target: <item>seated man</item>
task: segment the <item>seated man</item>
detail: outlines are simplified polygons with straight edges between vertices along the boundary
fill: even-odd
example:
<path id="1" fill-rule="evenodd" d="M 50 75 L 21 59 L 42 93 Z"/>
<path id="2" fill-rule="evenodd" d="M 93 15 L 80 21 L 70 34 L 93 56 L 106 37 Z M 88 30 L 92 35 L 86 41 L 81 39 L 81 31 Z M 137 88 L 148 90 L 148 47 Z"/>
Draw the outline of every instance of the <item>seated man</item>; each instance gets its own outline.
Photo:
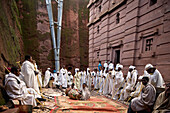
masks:
<path id="1" fill-rule="evenodd" d="M 22 105 L 30 105 L 37 106 L 37 104 L 35 98 L 39 97 L 38 96 L 35 90 L 31 88 L 26 88 L 26 84 L 22 81 L 19 78 L 19 69 L 15 68 L 17 67 L 12 67 L 11 72 L 7 78 L 5 82 L 5 88 L 8 95 L 11 99 L 13 99 L 20 100 Z"/>
<path id="2" fill-rule="evenodd" d="M 166 83 L 165 91 L 160 94 L 159 95 L 155 103 L 153 112 L 151 113 L 166 113 L 170 112 L 170 83 L 168 83 L 167 85 Z"/>
<path id="3" fill-rule="evenodd" d="M 90 93 L 87 87 L 86 83 L 83 83 L 83 87 L 82 91 L 81 100 L 86 100 L 90 98 Z"/>
<path id="4" fill-rule="evenodd" d="M 67 88 L 66 91 L 66 96 L 68 93 L 68 96 L 72 99 L 76 100 L 80 100 L 81 96 L 81 95 L 78 91 L 78 90 L 74 88 L 74 82 L 71 87 L 72 88 Z"/>
<path id="5" fill-rule="evenodd" d="M 144 86 L 144 88 L 143 88 L 140 96 L 133 99 L 132 100 L 129 106 L 128 113 L 150 113 L 154 104 L 156 95 L 156 91 L 154 87 L 154 86 L 149 83 L 147 82 L 149 82 L 149 78 L 147 77 L 143 77 L 142 79 L 142 83 Z"/>

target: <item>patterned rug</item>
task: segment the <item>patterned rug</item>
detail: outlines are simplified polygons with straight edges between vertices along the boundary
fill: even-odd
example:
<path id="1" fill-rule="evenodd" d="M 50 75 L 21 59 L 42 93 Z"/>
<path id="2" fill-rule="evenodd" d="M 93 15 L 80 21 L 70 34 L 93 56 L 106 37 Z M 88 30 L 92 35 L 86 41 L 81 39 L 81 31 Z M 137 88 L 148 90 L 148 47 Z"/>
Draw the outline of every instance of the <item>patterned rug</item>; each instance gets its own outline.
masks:
<path id="1" fill-rule="evenodd" d="M 50 113 L 106 113 L 110 112 L 115 113 L 127 113 L 128 106 L 125 105 L 116 101 L 114 101 L 105 97 L 101 96 L 98 96 L 92 97 L 88 100 L 84 101 L 79 100 L 75 100 L 69 99 L 69 97 L 64 96 L 60 96 L 56 97 L 55 95 L 54 101 L 55 99 L 55 104 L 60 107 L 54 107 L 56 108 L 52 109 Z"/>

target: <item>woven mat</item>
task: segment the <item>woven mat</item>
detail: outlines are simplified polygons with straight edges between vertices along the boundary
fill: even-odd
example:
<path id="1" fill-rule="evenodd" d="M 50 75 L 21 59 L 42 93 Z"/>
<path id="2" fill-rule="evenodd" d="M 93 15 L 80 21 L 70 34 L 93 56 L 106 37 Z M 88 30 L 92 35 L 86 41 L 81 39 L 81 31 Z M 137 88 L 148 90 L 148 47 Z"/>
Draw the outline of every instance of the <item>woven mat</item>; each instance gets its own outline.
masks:
<path id="1" fill-rule="evenodd" d="M 51 109 L 51 113 L 64 113 L 62 112 L 67 113 L 106 113 L 110 112 L 115 113 L 127 113 L 128 106 L 125 105 L 116 101 L 114 101 L 110 99 L 106 98 L 102 96 L 98 96 L 92 97 L 88 100 L 84 101 L 79 100 L 75 100 L 69 99 L 69 97 L 60 96 L 53 98 L 55 99 L 55 103 L 59 106 L 61 107 L 55 107 L 52 111 Z"/>

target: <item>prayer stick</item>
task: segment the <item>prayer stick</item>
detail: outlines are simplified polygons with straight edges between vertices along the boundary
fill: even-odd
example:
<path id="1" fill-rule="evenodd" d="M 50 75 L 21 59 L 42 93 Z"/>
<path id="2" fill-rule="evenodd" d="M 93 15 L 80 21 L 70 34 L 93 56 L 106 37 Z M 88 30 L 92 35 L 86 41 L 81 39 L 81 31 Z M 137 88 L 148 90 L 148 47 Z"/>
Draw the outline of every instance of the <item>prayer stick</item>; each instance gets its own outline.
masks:
<path id="1" fill-rule="evenodd" d="M 10 72 L 6 66 L 4 64 L 4 68 L 10 73 Z"/>

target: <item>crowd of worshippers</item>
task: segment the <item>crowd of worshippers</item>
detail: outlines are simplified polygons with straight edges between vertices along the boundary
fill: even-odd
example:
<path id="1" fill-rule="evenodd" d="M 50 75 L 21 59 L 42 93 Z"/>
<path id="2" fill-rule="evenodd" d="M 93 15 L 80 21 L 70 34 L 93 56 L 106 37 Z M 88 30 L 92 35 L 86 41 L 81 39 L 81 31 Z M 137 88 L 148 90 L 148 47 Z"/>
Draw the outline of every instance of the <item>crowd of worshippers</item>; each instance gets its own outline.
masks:
<path id="1" fill-rule="evenodd" d="M 21 100 L 21 104 L 26 105 L 31 105 L 36 106 L 36 100 L 42 100 L 41 87 L 48 87 L 51 80 L 54 87 L 62 90 L 67 95 L 72 99 L 82 100 L 86 100 L 90 98 L 90 92 L 96 90 L 99 95 L 103 95 L 109 97 L 114 100 L 129 102 L 129 106 L 128 113 L 135 113 L 137 112 L 142 113 L 146 112 L 150 113 L 151 112 L 156 113 L 161 110 L 167 112 L 170 108 L 170 83 L 165 84 L 165 83 L 161 74 L 153 65 L 147 64 L 144 69 L 144 75 L 139 76 L 135 66 L 130 65 L 128 70 L 126 78 L 124 78 L 123 69 L 123 65 L 117 63 L 114 68 L 113 62 L 108 62 L 110 63 L 105 62 L 103 66 L 100 61 L 98 67 L 93 70 L 88 69 L 86 70 L 80 70 L 76 67 L 74 76 L 69 69 L 67 70 L 64 66 L 58 71 L 54 70 L 52 74 L 50 67 L 46 69 L 44 80 L 42 84 L 41 72 L 38 68 L 35 61 L 33 60 L 31 56 L 25 56 L 25 60 L 22 64 L 21 71 L 15 67 L 11 68 L 11 71 L 5 77 L 5 87 L 6 91 L 10 98 L 15 99 Z"/>

